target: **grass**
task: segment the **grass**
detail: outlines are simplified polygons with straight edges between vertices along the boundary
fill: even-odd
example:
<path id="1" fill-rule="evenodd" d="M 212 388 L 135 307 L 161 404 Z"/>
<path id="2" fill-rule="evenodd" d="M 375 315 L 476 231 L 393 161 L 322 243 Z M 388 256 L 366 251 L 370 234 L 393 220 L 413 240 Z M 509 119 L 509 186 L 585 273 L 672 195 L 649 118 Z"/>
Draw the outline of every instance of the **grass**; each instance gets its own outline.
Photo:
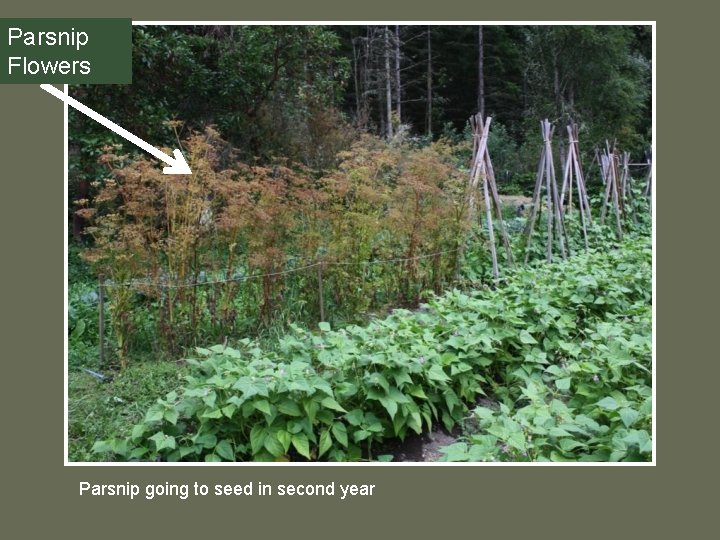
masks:
<path id="1" fill-rule="evenodd" d="M 110 382 L 102 382 L 84 371 L 69 372 L 68 387 L 68 461 L 97 461 L 100 457 L 90 451 L 96 441 L 117 435 L 129 436 L 132 426 L 140 421 L 149 407 L 158 398 L 182 384 L 186 369 L 174 362 L 151 360 L 132 362 L 123 372 L 116 372 Z"/>

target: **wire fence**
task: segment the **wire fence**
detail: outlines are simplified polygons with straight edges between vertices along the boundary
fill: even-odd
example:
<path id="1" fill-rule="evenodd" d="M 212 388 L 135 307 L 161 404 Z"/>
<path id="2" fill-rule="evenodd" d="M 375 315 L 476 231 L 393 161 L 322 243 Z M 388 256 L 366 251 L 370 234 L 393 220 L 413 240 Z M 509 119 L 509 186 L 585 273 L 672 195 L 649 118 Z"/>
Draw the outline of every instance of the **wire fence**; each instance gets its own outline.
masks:
<path id="1" fill-rule="evenodd" d="M 280 271 L 267 273 L 260 273 L 243 276 L 236 275 L 229 278 L 217 278 L 209 279 L 196 277 L 195 279 L 188 281 L 169 282 L 165 277 L 158 279 L 147 278 L 143 279 L 135 279 L 117 283 L 107 279 L 102 283 L 106 289 L 121 288 L 125 287 L 130 288 L 153 287 L 164 289 L 173 289 L 190 288 L 234 282 L 241 282 L 264 278 L 281 276 L 295 273 L 318 267 L 325 268 L 333 266 L 367 266 L 400 263 L 431 258 L 460 251 L 460 247 L 455 248 L 412 257 L 403 257 L 379 260 L 361 261 L 327 261 L 317 260 L 311 263 L 298 267 Z"/>
<path id="2" fill-rule="evenodd" d="M 147 288 L 164 289 L 178 289 L 193 288 L 235 282 L 244 282 L 257 279 L 282 276 L 301 272 L 317 268 L 318 302 L 319 314 L 321 322 L 325 320 L 325 302 L 323 292 L 323 269 L 328 267 L 349 266 L 370 266 L 392 264 L 397 264 L 437 257 L 448 254 L 461 252 L 462 247 L 458 247 L 411 257 L 399 257 L 388 259 L 377 259 L 365 261 L 342 261 L 318 260 L 296 267 L 274 272 L 208 279 L 199 279 L 199 272 L 192 281 L 183 281 L 169 282 L 167 277 L 157 278 L 136 279 L 120 282 L 104 279 L 99 279 L 99 341 L 98 345 L 99 351 L 100 367 L 106 366 L 105 342 L 105 293 L 122 288 L 137 289 Z"/>

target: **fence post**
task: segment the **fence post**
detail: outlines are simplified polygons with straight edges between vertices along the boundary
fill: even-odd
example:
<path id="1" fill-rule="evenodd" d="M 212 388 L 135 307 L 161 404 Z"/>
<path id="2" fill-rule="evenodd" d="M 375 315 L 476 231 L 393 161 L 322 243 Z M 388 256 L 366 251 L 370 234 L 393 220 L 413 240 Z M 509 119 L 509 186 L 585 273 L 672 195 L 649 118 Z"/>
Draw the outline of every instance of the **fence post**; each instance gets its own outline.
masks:
<path id="1" fill-rule="evenodd" d="M 100 367 L 105 368 L 104 341 L 104 285 L 103 278 L 101 275 L 99 278 L 99 327 L 98 331 L 99 335 L 99 353 Z"/>
<path id="2" fill-rule="evenodd" d="M 325 321 L 323 286 L 323 282 L 322 269 L 323 263 L 319 262 L 317 266 L 318 292 L 318 298 L 320 317 L 320 323 Z"/>

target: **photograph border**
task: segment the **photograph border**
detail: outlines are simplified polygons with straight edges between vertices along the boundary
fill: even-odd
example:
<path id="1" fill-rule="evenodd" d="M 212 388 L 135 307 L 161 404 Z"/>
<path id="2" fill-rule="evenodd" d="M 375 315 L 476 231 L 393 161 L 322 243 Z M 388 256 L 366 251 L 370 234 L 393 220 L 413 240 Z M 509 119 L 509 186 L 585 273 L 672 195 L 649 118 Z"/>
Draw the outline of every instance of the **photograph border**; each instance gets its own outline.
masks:
<path id="1" fill-rule="evenodd" d="M 488 25 L 519 26 L 527 25 L 550 26 L 613 26 L 646 25 L 652 27 L 652 87 L 652 156 L 651 170 L 653 184 L 651 193 L 652 223 L 651 231 L 652 253 L 652 460 L 648 462 L 329 462 L 325 461 L 307 462 L 229 462 L 211 463 L 195 461 L 189 462 L 105 462 L 69 461 L 68 378 L 69 371 L 68 300 L 68 280 L 69 226 L 67 217 L 69 209 L 69 139 L 68 102 L 63 101 L 64 135 L 64 200 L 63 217 L 64 239 L 64 461 L 64 467 L 206 467 L 318 467 L 469 467 L 508 467 L 533 467 L 556 466 L 564 467 L 611 466 L 657 466 L 656 336 L 657 330 L 656 304 L 657 300 L 656 287 L 657 258 L 656 235 L 656 199 L 657 195 L 656 168 L 656 87 L 657 67 L 656 44 L 656 21 L 416 21 L 386 20 L 351 21 L 230 21 L 215 20 L 207 21 L 187 20 L 178 21 L 132 20 L 132 26 L 184 26 L 195 25 L 199 26 L 216 25 L 228 26 L 243 25 L 252 26 L 269 25 L 282 26 L 337 25 L 360 26 L 367 24 L 389 24 L 455 26 Z M 68 96 L 68 84 L 62 86 L 64 93 Z"/>

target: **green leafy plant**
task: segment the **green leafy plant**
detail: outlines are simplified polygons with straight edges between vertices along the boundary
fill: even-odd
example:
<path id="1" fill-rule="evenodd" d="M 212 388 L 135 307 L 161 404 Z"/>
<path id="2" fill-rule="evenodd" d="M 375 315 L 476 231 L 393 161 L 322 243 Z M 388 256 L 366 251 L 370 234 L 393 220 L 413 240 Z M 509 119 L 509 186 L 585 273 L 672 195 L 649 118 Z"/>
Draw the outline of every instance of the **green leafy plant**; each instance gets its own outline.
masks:
<path id="1" fill-rule="evenodd" d="M 647 457 L 649 425 L 649 352 L 650 250 L 646 236 L 627 239 L 622 250 L 586 252 L 556 264 L 516 270 L 501 289 L 465 292 L 455 290 L 433 299 L 416 311 L 398 310 L 365 326 L 351 326 L 333 331 L 328 323 L 320 323 L 318 334 L 296 327 L 271 348 L 245 338 L 236 349 L 220 345 L 197 350 L 185 386 L 155 403 L 129 437 L 96 443 L 96 452 L 111 452 L 121 459 L 220 460 L 370 459 L 378 442 L 432 429 L 438 422 L 449 430 L 460 422 L 479 395 L 488 394 L 499 403 L 499 413 L 487 408 L 474 409 L 482 433 L 461 447 L 448 451 L 448 458 L 545 459 L 592 457 L 600 459 L 634 459 Z M 580 439 L 570 439 L 558 430 L 573 433 L 572 426 L 584 429 Z"/>

